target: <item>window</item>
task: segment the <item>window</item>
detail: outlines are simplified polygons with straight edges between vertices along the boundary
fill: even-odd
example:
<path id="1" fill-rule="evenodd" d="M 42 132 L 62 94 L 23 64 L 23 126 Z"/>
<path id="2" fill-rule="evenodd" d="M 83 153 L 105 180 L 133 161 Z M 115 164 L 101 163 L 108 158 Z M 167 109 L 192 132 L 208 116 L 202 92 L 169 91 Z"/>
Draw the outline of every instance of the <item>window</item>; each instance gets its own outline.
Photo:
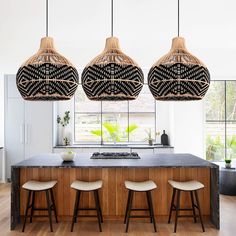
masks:
<path id="1" fill-rule="evenodd" d="M 226 158 L 236 158 L 236 81 L 211 81 L 210 87 L 205 98 L 205 102 L 206 134 L 206 160 L 222 161 Z"/>
<path id="2" fill-rule="evenodd" d="M 126 142 L 142 143 L 146 141 L 149 132 L 151 133 L 151 137 L 155 140 L 156 128 L 156 103 L 149 89 L 147 84 L 145 84 L 138 98 L 133 101 L 118 101 L 114 102 L 106 101 L 102 102 L 90 101 L 86 96 L 80 84 L 75 95 L 74 122 L 75 120 L 74 133 L 74 142 L 77 143 L 128 143 Z"/>

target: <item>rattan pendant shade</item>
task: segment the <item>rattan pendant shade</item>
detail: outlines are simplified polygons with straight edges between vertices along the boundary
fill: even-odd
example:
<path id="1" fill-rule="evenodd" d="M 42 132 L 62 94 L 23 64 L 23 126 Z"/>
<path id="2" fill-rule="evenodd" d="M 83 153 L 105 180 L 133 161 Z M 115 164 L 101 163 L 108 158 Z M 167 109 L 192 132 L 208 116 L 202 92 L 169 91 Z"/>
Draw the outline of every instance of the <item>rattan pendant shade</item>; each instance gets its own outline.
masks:
<path id="1" fill-rule="evenodd" d="M 69 100 L 73 96 L 77 88 L 78 84 L 78 73 L 75 67 L 63 56 L 58 53 L 54 47 L 53 38 L 48 37 L 48 0 L 45 1 L 46 5 L 46 37 L 42 38 L 41 41 L 40 47 L 37 53 L 28 59 L 19 69 L 16 76 L 16 84 L 19 91 L 21 95 L 25 100 L 42 101 L 46 101 Z"/>
<path id="2" fill-rule="evenodd" d="M 16 76 L 16 83 L 19 91 L 22 96 L 25 100 L 47 100 L 51 101 L 58 100 L 69 100 L 74 94 L 77 88 L 78 84 L 78 73 L 76 69 L 65 57 L 61 55 L 55 50 L 52 38 L 48 37 L 41 38 L 41 43 L 39 51 L 34 55 L 27 60 L 19 69 Z"/>
<path id="3" fill-rule="evenodd" d="M 134 100 L 139 94 L 143 86 L 144 79 L 142 70 L 133 60 L 122 52 L 119 45 L 118 39 L 115 37 L 111 37 L 106 39 L 106 45 L 104 51 L 90 62 L 85 68 L 82 73 L 82 85 L 85 92 L 87 96 L 90 100 L 101 101 L 109 101 Z"/>
<path id="4" fill-rule="evenodd" d="M 172 47 L 169 53 L 164 56 L 155 63 L 150 70 L 148 76 L 148 84 L 151 92 L 156 100 L 171 100 L 175 101 L 182 100 L 199 100 L 203 98 L 207 91 L 209 87 L 210 83 L 210 75 L 208 70 L 204 64 L 197 58 L 187 51 L 184 38 L 180 37 L 175 37 L 172 42 Z"/>

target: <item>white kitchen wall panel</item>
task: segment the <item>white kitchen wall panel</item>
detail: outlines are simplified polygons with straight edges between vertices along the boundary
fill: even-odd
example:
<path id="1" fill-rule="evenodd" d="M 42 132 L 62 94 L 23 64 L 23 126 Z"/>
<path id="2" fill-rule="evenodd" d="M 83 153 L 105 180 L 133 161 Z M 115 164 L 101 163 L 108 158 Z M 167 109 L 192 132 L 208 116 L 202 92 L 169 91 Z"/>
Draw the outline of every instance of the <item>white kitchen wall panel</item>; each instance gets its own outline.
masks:
<path id="1" fill-rule="evenodd" d="M 6 75 L 5 78 L 5 139 L 6 165 L 6 174 L 7 178 L 10 178 L 10 171 L 11 165 L 40 153 L 48 153 L 52 152 L 52 111 L 53 107 L 52 102 L 36 102 L 24 101 L 19 94 L 16 85 L 15 75 Z"/>
<path id="2" fill-rule="evenodd" d="M 4 183 L 5 181 L 5 151 L 3 147 L 0 147 L 0 183 Z"/>

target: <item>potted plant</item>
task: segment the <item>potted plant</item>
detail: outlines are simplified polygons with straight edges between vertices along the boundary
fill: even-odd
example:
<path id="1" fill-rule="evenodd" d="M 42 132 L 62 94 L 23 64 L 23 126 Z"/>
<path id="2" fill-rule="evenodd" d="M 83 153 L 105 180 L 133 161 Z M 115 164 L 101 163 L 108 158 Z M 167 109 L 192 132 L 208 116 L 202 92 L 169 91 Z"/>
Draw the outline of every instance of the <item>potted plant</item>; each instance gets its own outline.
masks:
<path id="1" fill-rule="evenodd" d="M 150 128 L 149 130 L 145 130 L 145 131 L 147 134 L 147 138 L 144 140 L 147 140 L 149 145 L 152 146 L 153 144 L 153 140 L 151 130 Z"/>
<path id="2" fill-rule="evenodd" d="M 61 127 L 60 131 L 62 132 L 58 132 L 59 134 L 59 142 L 57 143 L 64 145 L 68 145 L 70 144 L 69 140 L 69 136 L 70 136 L 68 132 L 66 130 L 66 126 L 68 126 L 70 121 L 70 111 L 67 111 L 65 112 L 63 117 L 57 116 L 57 121 L 58 125 L 62 126 Z"/>
<path id="3" fill-rule="evenodd" d="M 229 159 L 225 159 L 225 168 L 231 168 L 231 161 L 233 160 Z"/>

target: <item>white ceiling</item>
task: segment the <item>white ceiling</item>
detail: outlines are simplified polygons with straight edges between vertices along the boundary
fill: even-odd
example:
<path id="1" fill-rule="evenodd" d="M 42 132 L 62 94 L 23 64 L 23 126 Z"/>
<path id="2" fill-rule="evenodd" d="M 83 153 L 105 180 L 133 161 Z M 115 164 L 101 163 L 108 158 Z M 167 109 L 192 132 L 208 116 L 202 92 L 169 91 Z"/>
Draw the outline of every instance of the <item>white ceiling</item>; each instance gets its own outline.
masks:
<path id="1" fill-rule="evenodd" d="M 235 67 L 236 63 L 236 0 L 180 0 L 180 26 L 181 36 L 185 36 L 188 49 L 205 63 L 214 77 L 236 77 Z M 119 37 L 121 46 L 124 52 L 133 58 L 144 68 L 148 68 L 161 56 L 169 50 L 172 38 L 177 34 L 177 0 L 114 0 L 114 29 L 115 35 Z M 110 0 L 49 0 L 50 6 L 50 25 L 49 29 L 50 35 L 54 37 L 56 48 L 74 63 L 76 67 L 81 69 L 103 49 L 105 40 L 110 34 Z M 45 0 L 0 0 L 0 73 L 16 73 L 18 68 L 26 59 L 37 51 L 41 37 L 45 36 Z"/>

